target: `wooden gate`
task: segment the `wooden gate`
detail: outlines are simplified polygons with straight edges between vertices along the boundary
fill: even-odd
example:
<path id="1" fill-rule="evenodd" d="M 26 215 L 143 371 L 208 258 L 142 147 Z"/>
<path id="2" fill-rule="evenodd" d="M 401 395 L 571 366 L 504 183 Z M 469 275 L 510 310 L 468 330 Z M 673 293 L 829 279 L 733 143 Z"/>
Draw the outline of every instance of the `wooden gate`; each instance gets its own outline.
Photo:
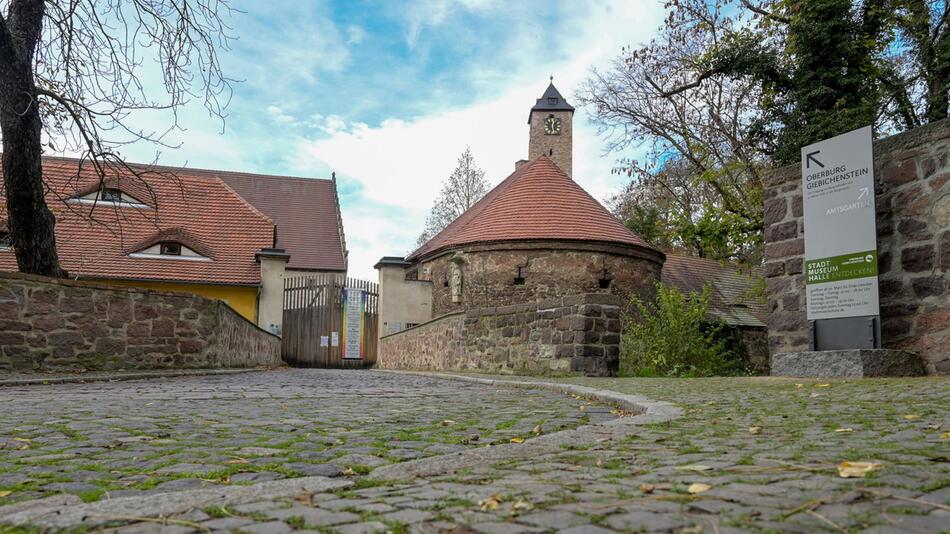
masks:
<path id="1" fill-rule="evenodd" d="M 378 307 L 378 284 L 333 274 L 320 274 L 285 278 L 284 283 L 282 355 L 285 362 L 297 367 L 330 367 L 334 368 L 355 367 L 370 367 L 376 363 L 378 339 L 377 327 Z M 363 297 L 362 310 L 355 312 L 361 315 L 362 324 L 360 344 L 362 357 L 358 359 L 345 357 L 346 304 L 347 288 L 359 291 L 350 291 L 351 298 L 361 293 Z"/>

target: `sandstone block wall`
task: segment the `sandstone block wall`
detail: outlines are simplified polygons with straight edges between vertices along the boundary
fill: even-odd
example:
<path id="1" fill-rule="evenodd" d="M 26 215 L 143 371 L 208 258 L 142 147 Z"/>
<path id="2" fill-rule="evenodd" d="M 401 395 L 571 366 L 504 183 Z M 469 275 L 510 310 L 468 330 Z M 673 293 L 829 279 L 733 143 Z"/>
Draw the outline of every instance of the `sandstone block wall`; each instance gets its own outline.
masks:
<path id="1" fill-rule="evenodd" d="M 620 319 L 622 299 L 614 295 L 585 294 L 541 301 L 497 307 L 486 307 L 450 313 L 413 328 L 380 339 L 379 367 L 395 369 L 456 370 L 477 370 L 504 373 L 538 374 L 573 371 L 592 376 L 615 375 L 618 369 L 622 324 Z"/>
<path id="2" fill-rule="evenodd" d="M 874 149 L 879 267 L 880 308 L 882 321 L 882 340 L 885 348 L 915 351 L 921 354 L 932 373 L 950 374 L 950 197 L 950 120 L 944 120 L 874 143 Z M 803 268 L 804 244 L 800 165 L 793 165 L 777 170 L 767 178 L 765 196 L 766 281 L 769 310 L 769 344 L 771 354 L 812 350 L 810 325 L 806 319 Z"/>
<path id="3" fill-rule="evenodd" d="M 183 293 L 162 292 L 133 288 L 119 288 L 90 283 L 11 273 L 0 273 L 0 370 L 96 370 L 275 366 L 280 364 L 280 339 L 258 328 L 221 301 Z"/>
<path id="4" fill-rule="evenodd" d="M 523 242 L 519 243 L 466 246 L 423 262 L 418 268 L 417 279 L 432 282 L 432 314 L 437 316 L 456 311 L 480 307 L 495 307 L 581 294 L 602 294 L 617 295 L 625 299 L 635 294 L 644 301 L 654 300 L 656 283 L 660 280 L 663 258 L 662 254 L 654 251 L 641 251 L 619 246 L 562 242 Z M 452 302 L 452 272 L 456 267 L 452 260 L 461 261 L 462 285 L 460 302 Z M 523 278 L 521 285 L 514 282 L 520 267 Z M 605 278 L 610 281 L 608 287 L 600 287 L 600 280 Z"/>

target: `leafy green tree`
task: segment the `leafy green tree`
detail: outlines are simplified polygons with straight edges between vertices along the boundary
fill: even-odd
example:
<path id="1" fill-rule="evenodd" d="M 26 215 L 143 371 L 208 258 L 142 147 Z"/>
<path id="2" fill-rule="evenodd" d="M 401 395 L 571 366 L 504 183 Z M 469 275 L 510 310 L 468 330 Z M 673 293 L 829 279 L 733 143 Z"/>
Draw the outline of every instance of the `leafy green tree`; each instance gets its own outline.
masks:
<path id="1" fill-rule="evenodd" d="M 627 315 L 620 364 L 620 374 L 631 376 L 705 376 L 748 374 L 745 366 L 738 354 L 729 350 L 729 339 L 722 323 L 712 320 L 709 315 L 710 288 L 706 286 L 701 294 L 693 292 L 685 295 L 675 288 L 658 284 L 655 303 L 646 303 L 634 296 L 632 302 L 636 313 Z"/>
<path id="2" fill-rule="evenodd" d="M 755 263 L 761 257 L 762 209 L 762 175 L 775 166 L 799 161 L 800 147 L 871 123 L 877 135 L 886 135 L 947 117 L 950 110 L 950 2 L 943 0 L 672 0 L 667 2 L 668 15 L 656 38 L 642 47 L 623 49 L 610 70 L 594 70 L 576 95 L 598 125 L 609 149 L 621 153 L 634 149 L 644 152 L 642 158 L 623 160 L 616 170 L 630 175 L 630 183 L 614 202 L 616 214 L 638 229 L 652 222 L 661 234 L 654 240 L 696 255 Z M 661 210 L 661 217 L 642 219 L 654 209 Z M 671 216 L 662 215 L 664 209 L 673 209 Z"/>

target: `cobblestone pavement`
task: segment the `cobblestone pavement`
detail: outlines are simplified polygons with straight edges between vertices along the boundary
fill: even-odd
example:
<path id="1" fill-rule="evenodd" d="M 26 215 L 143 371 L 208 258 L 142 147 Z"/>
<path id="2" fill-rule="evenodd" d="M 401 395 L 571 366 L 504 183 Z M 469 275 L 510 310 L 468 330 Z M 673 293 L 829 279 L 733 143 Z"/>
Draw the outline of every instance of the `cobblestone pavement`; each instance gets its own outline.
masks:
<path id="1" fill-rule="evenodd" d="M 350 485 L 331 490 L 205 502 L 161 520 L 128 517 L 111 527 L 123 533 L 233 530 L 252 533 L 279 533 L 295 530 L 334 532 L 465 532 L 504 533 L 555 531 L 574 533 L 650 531 L 683 532 L 940 532 L 950 530 L 950 380 L 940 378 L 819 382 L 766 379 L 574 379 L 576 383 L 674 402 L 686 410 L 681 418 L 615 433 L 609 408 L 569 396 L 399 375 L 298 370 L 227 377 L 0 390 L 2 437 L 0 488 L 15 491 L 6 500 L 61 491 L 77 492 L 85 499 L 114 497 L 118 491 L 165 491 L 228 482 L 235 484 L 281 476 L 336 473 L 299 470 L 288 465 L 335 466 Z M 511 449 L 538 431 L 544 434 L 588 421 L 594 422 L 589 443 L 557 446 L 531 457 L 477 464 L 411 480 L 380 480 L 361 475 L 378 464 L 484 445 L 488 440 Z M 841 478 L 837 467 L 841 461 L 870 462 L 877 467 L 862 478 Z M 87 483 L 96 488 L 53 485 Z"/>
<path id="2" fill-rule="evenodd" d="M 577 426 L 592 420 L 613 418 L 609 408 L 580 412 L 577 401 L 557 393 L 496 388 L 414 376 L 367 372 L 316 370 L 286 370 L 221 376 L 185 377 L 154 380 L 0 388 L 0 505 L 67 492 L 87 501 L 226 485 L 246 484 L 298 476 L 359 477 L 377 466 L 528 437 L 538 425 L 550 431 Z"/>

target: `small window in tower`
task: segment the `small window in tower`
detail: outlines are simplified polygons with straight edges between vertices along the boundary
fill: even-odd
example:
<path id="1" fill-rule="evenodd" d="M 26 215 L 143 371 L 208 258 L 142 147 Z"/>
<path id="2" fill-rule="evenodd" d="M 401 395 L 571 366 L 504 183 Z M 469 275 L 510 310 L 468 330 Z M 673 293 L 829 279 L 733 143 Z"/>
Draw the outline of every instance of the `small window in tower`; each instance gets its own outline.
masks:
<path id="1" fill-rule="evenodd" d="M 525 285 L 525 279 L 523 269 L 523 267 L 517 267 L 517 274 L 513 281 L 513 285 Z"/>
<path id="2" fill-rule="evenodd" d="M 448 278 L 445 278 L 443 281 L 443 287 L 449 287 L 449 283 Z"/>
<path id="3" fill-rule="evenodd" d="M 180 243 L 170 242 L 161 243 L 160 250 L 160 255 L 165 255 L 180 256 L 182 251 Z"/>
<path id="4" fill-rule="evenodd" d="M 549 97 L 548 99 L 548 103 L 551 105 L 556 105 L 558 102 L 558 98 L 556 97 Z"/>
<path id="5" fill-rule="evenodd" d="M 612 280 L 608 278 L 602 278 L 598 280 L 599 284 L 599 288 L 602 289 L 609 289 L 611 285 Z"/>

